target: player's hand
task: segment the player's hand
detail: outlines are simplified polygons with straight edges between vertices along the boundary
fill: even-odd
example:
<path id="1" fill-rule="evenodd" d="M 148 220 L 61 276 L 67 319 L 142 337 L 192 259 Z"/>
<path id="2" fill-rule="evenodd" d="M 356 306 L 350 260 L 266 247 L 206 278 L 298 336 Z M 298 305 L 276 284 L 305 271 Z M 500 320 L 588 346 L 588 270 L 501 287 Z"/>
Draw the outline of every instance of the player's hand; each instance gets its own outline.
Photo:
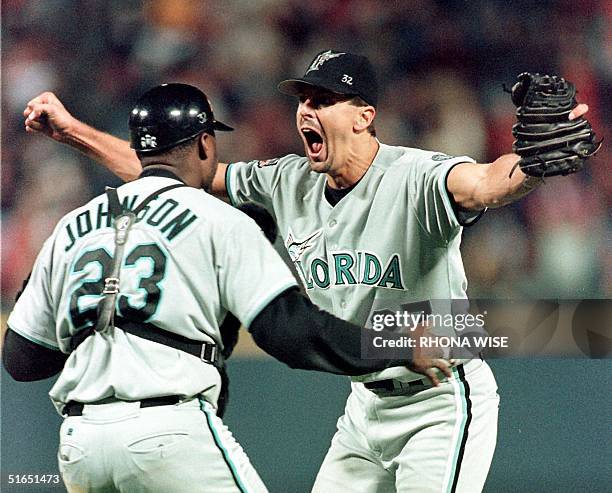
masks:
<path id="1" fill-rule="evenodd" d="M 445 359 L 441 348 L 417 345 L 414 349 L 412 359 L 407 365 L 410 370 L 425 375 L 430 381 L 433 386 L 439 386 L 441 377 L 451 378 L 452 374 L 452 367 L 454 364 L 454 360 Z M 413 335 L 418 341 L 423 336 L 432 336 L 431 327 L 426 323 L 421 323 L 413 330 Z"/>
<path id="2" fill-rule="evenodd" d="M 444 375 L 449 379 L 452 375 L 452 368 L 454 361 L 441 358 L 434 358 L 416 357 L 407 365 L 410 370 L 424 375 L 429 379 L 433 386 L 440 386 L 440 375 Z"/>
<path id="3" fill-rule="evenodd" d="M 29 133 L 41 133 L 57 141 L 62 142 L 69 133 L 76 120 L 66 109 L 58 98 L 51 92 L 44 92 L 28 102 L 23 114 L 25 118 L 25 130 Z"/>

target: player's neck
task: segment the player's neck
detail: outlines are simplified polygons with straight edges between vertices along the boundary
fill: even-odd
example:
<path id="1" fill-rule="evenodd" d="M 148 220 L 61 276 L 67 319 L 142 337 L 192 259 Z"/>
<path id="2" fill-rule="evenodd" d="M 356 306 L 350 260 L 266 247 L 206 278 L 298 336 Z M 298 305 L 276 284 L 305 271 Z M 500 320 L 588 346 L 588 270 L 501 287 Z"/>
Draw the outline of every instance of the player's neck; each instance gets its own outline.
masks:
<path id="1" fill-rule="evenodd" d="M 202 187 L 202 180 L 200 171 L 198 168 L 186 166 L 178 166 L 171 164 L 160 162 L 148 164 L 145 167 L 151 175 L 154 170 L 158 170 L 162 172 L 172 173 L 175 177 L 187 185 L 196 188 Z"/>
<path id="2" fill-rule="evenodd" d="M 376 138 L 372 137 L 356 143 L 349 148 L 343 164 L 336 170 L 327 172 L 327 182 L 330 187 L 334 189 L 342 189 L 347 188 L 357 183 L 364 175 L 372 163 L 378 151 L 379 144 Z"/>

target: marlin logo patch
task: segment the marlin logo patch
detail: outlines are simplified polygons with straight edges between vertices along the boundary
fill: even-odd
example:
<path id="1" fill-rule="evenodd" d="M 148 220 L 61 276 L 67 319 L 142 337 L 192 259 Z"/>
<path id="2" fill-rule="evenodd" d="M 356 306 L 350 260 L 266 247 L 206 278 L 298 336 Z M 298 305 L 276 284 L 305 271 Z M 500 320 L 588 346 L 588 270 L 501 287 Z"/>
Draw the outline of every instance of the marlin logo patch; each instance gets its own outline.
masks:
<path id="1" fill-rule="evenodd" d="M 319 54 L 309 67 L 305 74 L 307 74 L 311 71 L 318 70 L 323 64 L 331 59 L 339 57 L 347 53 L 342 52 L 340 53 L 333 53 L 329 50 L 320 54 Z"/>
<path id="2" fill-rule="evenodd" d="M 258 161 L 257 167 L 261 168 L 278 164 L 279 160 L 279 158 L 271 158 L 273 159 L 262 160 Z"/>
<path id="3" fill-rule="evenodd" d="M 322 233 L 322 229 L 317 230 L 306 238 L 301 240 L 295 238 L 293 232 L 289 229 L 285 245 L 288 252 L 292 261 L 296 262 L 300 260 L 305 250 L 313 246 L 313 241 Z"/>

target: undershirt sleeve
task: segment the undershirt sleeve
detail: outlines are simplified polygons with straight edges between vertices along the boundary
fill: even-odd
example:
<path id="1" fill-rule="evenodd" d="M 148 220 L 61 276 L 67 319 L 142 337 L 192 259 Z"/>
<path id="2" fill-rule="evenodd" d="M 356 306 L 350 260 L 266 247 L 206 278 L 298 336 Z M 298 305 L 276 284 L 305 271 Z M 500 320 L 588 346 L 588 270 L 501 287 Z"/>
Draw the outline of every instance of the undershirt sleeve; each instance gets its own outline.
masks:
<path id="1" fill-rule="evenodd" d="M 56 350 L 46 348 L 27 339 L 14 331 L 9 327 L 6 332 L 2 350 L 2 356 L 3 366 L 14 379 L 22 382 L 39 380 L 48 378 L 58 373 L 62 370 L 68 355 Z"/>
<path id="2" fill-rule="evenodd" d="M 292 368 L 319 371 L 343 375 L 363 375 L 390 367 L 407 365 L 412 353 L 407 349 L 406 359 L 361 359 L 361 340 L 364 329 L 336 317 L 318 308 L 298 291 L 297 287 L 283 292 L 268 304 L 253 321 L 249 329 L 256 344 L 269 354 Z"/>

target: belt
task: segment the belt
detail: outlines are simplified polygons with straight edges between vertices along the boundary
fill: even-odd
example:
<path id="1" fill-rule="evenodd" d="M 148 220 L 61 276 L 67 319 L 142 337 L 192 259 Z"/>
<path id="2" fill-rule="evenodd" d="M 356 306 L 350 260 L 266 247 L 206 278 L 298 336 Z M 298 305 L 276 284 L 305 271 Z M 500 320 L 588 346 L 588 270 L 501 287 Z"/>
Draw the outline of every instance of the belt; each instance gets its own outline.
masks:
<path id="1" fill-rule="evenodd" d="M 369 382 L 364 383 L 365 388 L 374 392 L 383 392 L 406 391 L 414 392 L 414 391 L 432 387 L 432 385 L 428 378 L 424 377 L 410 381 L 403 381 L 396 379 L 388 379 Z M 461 368 L 464 364 L 459 364 L 455 368 Z"/>
<path id="2" fill-rule="evenodd" d="M 389 392 L 405 390 L 410 391 L 414 391 L 418 389 L 424 389 L 432 386 L 427 379 L 421 379 L 405 382 L 395 379 L 387 379 L 364 383 L 365 388 L 374 392 L 381 391 Z"/>
<path id="3" fill-rule="evenodd" d="M 140 408 L 144 408 L 177 404 L 181 398 L 177 395 L 172 395 L 168 396 L 156 397 L 143 399 L 139 401 L 122 401 L 125 402 L 139 402 Z M 63 407 L 62 414 L 65 416 L 82 416 L 84 407 L 86 405 L 93 405 L 107 403 L 108 401 L 101 402 L 85 403 L 70 401 Z M 121 400 L 117 400 L 116 402 L 121 402 Z"/>

